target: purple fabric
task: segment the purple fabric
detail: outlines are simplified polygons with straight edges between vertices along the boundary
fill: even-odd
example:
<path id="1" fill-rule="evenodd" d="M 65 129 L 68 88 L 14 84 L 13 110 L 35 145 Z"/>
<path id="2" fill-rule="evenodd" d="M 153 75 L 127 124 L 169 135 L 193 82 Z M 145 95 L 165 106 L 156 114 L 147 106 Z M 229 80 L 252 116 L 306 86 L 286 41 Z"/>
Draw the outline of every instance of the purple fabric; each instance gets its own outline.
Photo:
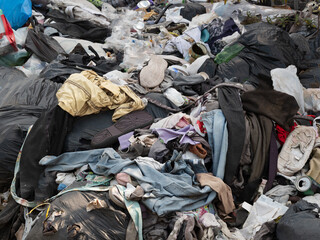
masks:
<path id="1" fill-rule="evenodd" d="M 120 150 L 122 150 L 127 149 L 130 145 L 129 139 L 130 139 L 132 135 L 133 137 L 134 132 L 133 130 L 132 132 L 130 132 L 126 134 L 122 135 L 119 138 L 118 136 L 118 140 L 120 144 Z"/>
<path id="2" fill-rule="evenodd" d="M 179 130 L 170 129 L 160 128 L 154 129 L 158 134 L 160 138 L 165 142 L 163 143 L 168 143 L 168 141 L 170 141 L 182 135 L 182 136 L 179 142 L 181 144 L 190 143 L 188 144 L 195 145 L 199 143 L 199 142 L 194 141 L 186 134 L 191 134 L 195 132 L 195 130 L 194 128 L 191 124 Z"/>
<path id="3" fill-rule="evenodd" d="M 265 193 L 271 189 L 272 187 L 272 185 L 277 173 L 277 165 L 278 155 L 278 151 L 275 134 L 276 133 L 272 132 L 270 141 L 269 156 L 269 168 L 268 181 L 265 187 L 264 192 Z"/>

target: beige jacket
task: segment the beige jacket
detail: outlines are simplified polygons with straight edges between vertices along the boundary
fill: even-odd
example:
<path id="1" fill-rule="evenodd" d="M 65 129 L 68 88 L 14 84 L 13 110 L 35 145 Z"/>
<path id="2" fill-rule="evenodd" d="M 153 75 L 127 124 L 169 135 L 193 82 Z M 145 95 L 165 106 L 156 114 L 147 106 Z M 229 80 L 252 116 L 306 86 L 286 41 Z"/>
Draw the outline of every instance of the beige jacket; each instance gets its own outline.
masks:
<path id="1" fill-rule="evenodd" d="M 72 74 L 65 82 L 58 91 L 56 95 L 58 99 L 59 106 L 73 116 L 83 116 L 97 113 L 106 108 L 106 109 L 115 110 L 112 119 L 114 122 L 121 117 L 133 111 L 144 109 L 145 105 L 141 99 L 127 86 L 119 86 L 99 76 L 98 74 L 91 70 L 87 70 L 80 73 Z"/>

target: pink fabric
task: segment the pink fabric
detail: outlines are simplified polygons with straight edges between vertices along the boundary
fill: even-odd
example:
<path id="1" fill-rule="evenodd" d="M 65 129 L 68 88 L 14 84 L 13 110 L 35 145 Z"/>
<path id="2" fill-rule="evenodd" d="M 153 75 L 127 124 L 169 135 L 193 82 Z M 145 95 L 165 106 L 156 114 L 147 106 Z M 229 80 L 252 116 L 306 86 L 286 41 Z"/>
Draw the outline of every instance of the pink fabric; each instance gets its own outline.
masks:
<path id="1" fill-rule="evenodd" d="M 121 173 L 119 173 L 115 175 L 116 179 L 116 180 L 120 185 L 127 186 L 127 183 L 131 183 L 131 179 L 129 175 L 125 173 L 119 172 Z"/>

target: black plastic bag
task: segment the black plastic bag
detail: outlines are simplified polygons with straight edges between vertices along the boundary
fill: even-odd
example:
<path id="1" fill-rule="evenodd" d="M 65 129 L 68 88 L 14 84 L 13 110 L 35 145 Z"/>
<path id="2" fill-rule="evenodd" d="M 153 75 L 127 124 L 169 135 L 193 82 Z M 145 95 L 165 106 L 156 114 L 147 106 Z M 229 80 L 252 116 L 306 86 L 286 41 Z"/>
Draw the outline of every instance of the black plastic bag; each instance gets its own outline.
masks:
<path id="1" fill-rule="evenodd" d="M 35 19 L 31 19 L 33 20 L 32 22 L 34 29 L 28 31 L 28 33 L 25 44 L 25 49 L 29 52 L 33 53 L 43 61 L 48 62 L 50 62 L 56 59 L 59 54 L 65 54 L 64 50 L 56 40 L 51 37 L 44 34 L 41 28 L 37 25 L 37 21 Z"/>
<path id="2" fill-rule="evenodd" d="M 45 79 L 29 78 L 21 71 L 17 69 L 13 68 L 4 67 L 0 67 L 0 107 L 11 105 L 24 105 L 39 106 L 46 109 L 51 108 L 57 104 L 57 99 L 55 95 L 58 90 L 62 84 L 53 82 Z"/>
<path id="3" fill-rule="evenodd" d="M 237 56 L 226 63 L 219 64 L 217 68 L 217 74 L 220 78 L 225 79 L 230 79 L 236 76 L 240 81 L 241 82 L 243 82 L 249 79 L 250 75 L 250 65 L 244 60 L 241 57 Z"/>
<path id="4" fill-rule="evenodd" d="M 91 69 L 97 73 L 101 75 L 105 74 L 113 70 L 120 70 L 119 64 L 120 66 L 120 64 L 123 60 L 124 53 L 119 51 L 113 53 L 115 58 L 112 62 L 103 57 L 100 57 L 96 51 L 90 46 L 89 45 L 89 49 L 95 54 L 89 56 L 82 46 L 81 44 L 77 44 L 71 53 L 65 58 L 60 61 L 61 63 L 66 65 L 70 67 L 77 67 L 85 69 Z M 88 66 L 89 62 L 94 62 L 95 66 Z"/>
<path id="5" fill-rule="evenodd" d="M 10 186 L 13 176 L 14 169 L 17 157 L 29 127 L 34 124 L 44 110 L 43 108 L 34 106 L 8 106 L 6 107 L 0 108 L 0 192 L 5 192 Z"/>
<path id="6" fill-rule="evenodd" d="M 15 85 L 17 86 L 27 78 L 25 74 L 21 71 L 15 68 L 10 67 L 0 66 L 0 91 L 6 87 Z M 1 102 L 1 97 L 0 100 Z"/>
<path id="7" fill-rule="evenodd" d="M 277 239 L 282 240 L 292 239 L 297 240 L 318 240 L 320 233 L 320 224 L 319 213 L 320 209 L 318 205 L 310 203 L 304 200 L 301 200 L 295 204 L 290 206 L 289 210 L 282 216 L 278 224 L 276 229 Z"/>
<path id="8" fill-rule="evenodd" d="M 64 65 L 64 64 L 57 62 L 52 62 L 44 68 L 41 72 L 39 76 L 40 78 L 44 78 L 50 80 L 54 82 L 60 83 L 64 83 L 66 79 L 68 79 L 70 75 L 76 73 L 80 73 L 82 70 L 76 67 Z"/>
<path id="9" fill-rule="evenodd" d="M 41 32 L 36 32 L 33 30 L 29 30 L 26 40 L 26 44 L 25 47 L 27 51 L 33 53 L 43 61 L 48 62 L 55 60 L 59 53 L 65 53 L 63 49 L 59 44 L 57 41 Z"/>
<path id="10" fill-rule="evenodd" d="M 105 192 L 85 192 L 76 191 L 72 192 L 66 193 L 54 200 L 51 204 L 48 218 L 46 218 L 46 212 L 45 210 L 30 231 L 26 239 L 27 240 L 49 239 L 53 240 L 70 239 L 105 239 L 107 240 L 126 239 L 126 233 L 130 218 L 130 216 L 126 209 L 121 208 L 116 205 L 109 199 L 109 195 Z M 106 203 L 106 208 L 96 209 L 88 212 L 86 209 L 87 205 L 94 199 L 98 199 Z M 53 215 L 57 215 L 54 218 Z"/>
<path id="11" fill-rule="evenodd" d="M 0 89 L 0 107 L 11 105 L 24 105 L 39 106 L 47 109 L 51 108 L 57 104 L 58 102 L 56 95 L 56 93 L 62 84 L 53 82 L 49 80 L 43 79 L 30 79 L 26 78 L 22 81 L 12 82 L 7 84 L 3 89 Z"/>
<path id="12" fill-rule="evenodd" d="M 190 3 L 182 4 L 177 4 L 174 6 L 183 6 L 183 7 L 180 12 L 180 15 L 184 18 L 190 21 L 192 20 L 192 18 L 198 15 L 205 14 L 206 12 L 206 8 L 202 5 L 198 3 L 188 2 Z"/>
<path id="13" fill-rule="evenodd" d="M 270 71 L 275 68 L 285 68 L 290 65 L 294 65 L 300 68 L 303 58 L 303 53 L 300 52 L 294 42 L 290 37 L 288 33 L 277 27 L 267 23 L 255 23 L 247 26 L 248 31 L 241 35 L 237 42 L 245 46 L 245 48 L 239 53 L 237 57 L 224 64 L 219 65 L 217 71 L 217 75 L 222 78 L 240 77 L 240 82 L 248 81 L 257 86 L 261 84 L 261 75 L 265 79 L 269 78 L 268 85 L 272 86 Z"/>
<path id="14" fill-rule="evenodd" d="M 98 26 L 89 21 L 85 20 L 78 20 L 70 17 L 62 13 L 57 10 L 52 10 L 46 14 L 46 17 L 52 18 L 56 22 L 48 24 L 48 26 L 52 27 L 58 30 L 60 33 L 68 35 L 72 37 L 77 38 L 83 39 L 95 42 L 104 43 L 104 41 L 107 37 L 111 36 L 111 29 L 103 27 Z"/>
<path id="15" fill-rule="evenodd" d="M 30 200 L 42 201 L 54 195 L 56 189 L 54 185 L 55 181 L 52 177 L 44 174 L 44 167 L 39 165 L 39 161 L 46 155 L 52 155 L 57 156 L 63 153 L 62 148 L 63 150 L 64 141 L 67 134 L 72 128 L 73 117 L 58 106 L 44 112 L 34 124 L 25 142 L 21 153 L 20 166 L 19 172 L 17 174 L 16 188 L 18 195 L 25 199 Z"/>
<path id="16" fill-rule="evenodd" d="M 299 76 L 300 83 L 306 88 L 319 88 L 320 86 L 320 67 L 315 67 L 317 68 L 313 68 L 307 69 L 307 70 L 300 73 Z"/>

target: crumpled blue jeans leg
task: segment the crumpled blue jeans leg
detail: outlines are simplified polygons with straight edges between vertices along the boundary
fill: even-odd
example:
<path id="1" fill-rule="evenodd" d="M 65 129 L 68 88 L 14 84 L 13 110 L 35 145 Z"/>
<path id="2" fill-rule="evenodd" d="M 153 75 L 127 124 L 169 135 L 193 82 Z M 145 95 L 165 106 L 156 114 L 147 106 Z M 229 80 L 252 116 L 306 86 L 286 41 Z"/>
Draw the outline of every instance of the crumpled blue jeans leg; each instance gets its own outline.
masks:
<path id="1" fill-rule="evenodd" d="M 216 109 L 202 114 L 202 120 L 204 124 L 207 131 L 208 137 L 208 141 L 212 149 L 213 163 L 212 171 L 214 176 L 218 177 L 222 179 L 224 178 L 225 169 L 227 152 L 228 148 L 228 136 L 227 123 L 222 111 L 220 109 Z"/>

